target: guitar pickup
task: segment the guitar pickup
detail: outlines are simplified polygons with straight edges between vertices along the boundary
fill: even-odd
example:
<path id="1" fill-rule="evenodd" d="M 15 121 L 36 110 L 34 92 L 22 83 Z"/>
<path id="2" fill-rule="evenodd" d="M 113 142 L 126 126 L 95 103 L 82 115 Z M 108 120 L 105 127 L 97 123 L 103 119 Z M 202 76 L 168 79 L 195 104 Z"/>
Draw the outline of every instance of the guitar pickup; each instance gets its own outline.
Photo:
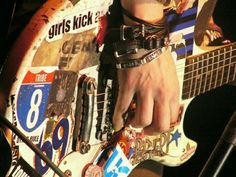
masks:
<path id="1" fill-rule="evenodd" d="M 91 133 L 93 123 L 94 107 L 95 93 L 97 86 L 94 78 L 90 77 L 83 76 L 80 80 L 78 91 L 76 106 L 75 121 L 75 126 L 73 134 L 73 140 L 72 149 L 75 151 L 79 150 L 81 154 L 83 154 L 87 153 L 90 149 L 90 144 L 89 144 Z"/>

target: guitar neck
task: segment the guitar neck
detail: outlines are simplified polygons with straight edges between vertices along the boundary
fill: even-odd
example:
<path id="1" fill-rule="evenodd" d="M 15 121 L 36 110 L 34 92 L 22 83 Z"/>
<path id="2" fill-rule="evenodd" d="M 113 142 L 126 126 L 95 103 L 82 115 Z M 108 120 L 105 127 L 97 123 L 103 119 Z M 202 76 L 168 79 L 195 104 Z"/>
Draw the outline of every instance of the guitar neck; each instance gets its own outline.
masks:
<path id="1" fill-rule="evenodd" d="M 223 47 L 212 51 L 195 56 L 188 57 L 185 64 L 184 73 L 183 90 L 182 99 L 187 99 L 203 93 L 210 90 L 228 83 L 234 81 L 236 76 L 236 42 L 231 44 Z"/>

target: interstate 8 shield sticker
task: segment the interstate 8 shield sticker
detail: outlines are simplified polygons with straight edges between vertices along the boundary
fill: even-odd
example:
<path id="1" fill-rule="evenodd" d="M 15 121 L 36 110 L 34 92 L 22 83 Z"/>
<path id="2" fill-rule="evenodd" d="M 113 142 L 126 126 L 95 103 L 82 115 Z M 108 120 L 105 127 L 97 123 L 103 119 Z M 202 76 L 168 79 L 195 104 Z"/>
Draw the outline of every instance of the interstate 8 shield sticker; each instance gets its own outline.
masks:
<path id="1" fill-rule="evenodd" d="M 45 119 L 44 113 L 46 109 L 48 99 L 50 92 L 51 86 L 54 78 L 55 70 L 47 71 L 44 70 L 39 67 L 34 67 L 29 70 L 28 71 L 25 76 L 19 89 L 18 94 L 16 108 L 17 119 L 18 123 L 17 127 L 25 133 L 25 134 L 32 142 L 37 143 L 39 139 L 39 134 L 36 133 L 36 130 L 42 125 Z M 37 131 L 39 133 L 41 133 L 41 131 Z M 35 138 L 34 138 L 30 136 L 34 136 Z"/>

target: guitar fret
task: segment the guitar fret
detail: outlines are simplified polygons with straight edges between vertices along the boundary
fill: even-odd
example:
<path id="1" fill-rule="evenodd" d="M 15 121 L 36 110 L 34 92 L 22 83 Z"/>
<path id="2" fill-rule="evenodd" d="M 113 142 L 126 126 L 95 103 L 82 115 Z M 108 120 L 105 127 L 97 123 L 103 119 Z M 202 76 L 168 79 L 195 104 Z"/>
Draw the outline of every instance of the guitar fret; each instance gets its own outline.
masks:
<path id="1" fill-rule="evenodd" d="M 195 64 L 196 66 L 195 61 L 193 58 L 191 66 L 192 66 L 191 70 L 192 68 L 191 75 L 191 81 L 190 85 L 189 89 L 190 87 L 189 92 L 189 97 L 192 97 L 194 94 L 194 87 L 193 89 L 194 85 L 193 86 L 194 81 L 192 80 L 195 80 L 195 76 L 194 78 L 195 72 Z"/>
<path id="2" fill-rule="evenodd" d="M 205 65 L 204 64 L 205 59 L 204 54 L 201 58 L 201 65 L 202 63 L 201 70 L 201 80 L 199 88 L 199 90 L 198 94 L 202 93 L 203 91 L 204 90 L 205 80 L 207 76 L 207 72 L 206 71 L 204 72 Z M 203 87 L 203 90 L 202 89 Z"/>
<path id="3" fill-rule="evenodd" d="M 215 88 L 221 86 L 222 84 L 222 77 L 221 77 L 223 73 L 223 68 L 221 67 L 220 66 L 217 70 L 217 76 Z"/>
<path id="4" fill-rule="evenodd" d="M 199 66 L 198 57 L 196 61 L 195 60 L 194 69 L 194 76 L 192 77 L 196 80 L 193 82 L 193 88 L 191 90 L 192 92 L 191 97 L 197 94 L 196 92 L 199 81 L 200 76 L 198 71 L 200 70 L 198 70 Z"/>
<path id="5" fill-rule="evenodd" d="M 236 63 L 232 63 L 230 66 L 229 78 L 229 82 L 236 80 L 235 79 L 236 65 Z"/>
<path id="6" fill-rule="evenodd" d="M 203 67 L 204 65 L 203 70 L 203 81 L 204 83 L 200 90 L 200 93 L 204 93 L 206 90 L 206 86 L 209 76 L 210 76 L 212 75 L 208 75 L 212 73 L 208 71 L 208 67 L 209 61 L 208 59 L 212 57 L 209 53 L 205 56 L 207 57 L 202 57 L 204 58 L 203 61 Z"/>
<path id="7" fill-rule="evenodd" d="M 233 77 L 232 81 L 235 81 L 236 73 L 236 64 L 234 62 L 234 66 Z"/>
<path id="8" fill-rule="evenodd" d="M 201 87 L 202 77 L 202 63 L 200 57 L 199 58 L 200 61 L 196 62 L 198 63 L 197 67 L 198 65 L 197 74 L 198 72 L 196 85 L 195 91 L 195 95 L 201 94 L 200 93 L 200 89 L 199 88 Z"/>
<path id="9" fill-rule="evenodd" d="M 225 80 L 224 83 L 228 83 L 229 81 L 230 68 L 232 53 L 232 46 L 230 46 L 230 48 L 229 52 L 226 52 L 226 57 L 225 55 L 226 58 L 225 63 L 225 67 L 227 67 L 225 74 L 227 75 Z"/>
<path id="10" fill-rule="evenodd" d="M 213 65 L 213 71 L 214 81 L 213 85 L 210 89 L 216 88 L 217 80 L 218 70 L 217 72 L 218 64 L 218 56 L 217 58 L 218 54 L 218 51 L 215 51 L 215 56 L 214 54 L 213 62 L 212 67 Z"/>
<path id="11" fill-rule="evenodd" d="M 211 89 L 211 87 L 210 87 L 212 82 L 213 76 L 213 62 L 214 54 L 215 53 L 211 53 L 213 54 L 212 58 L 211 56 L 207 61 L 208 61 L 208 67 L 207 68 L 209 72 L 210 70 L 210 75 L 209 86 L 207 90 L 207 91 Z"/>
<path id="12" fill-rule="evenodd" d="M 191 86 L 192 78 L 191 80 L 192 74 L 192 60 L 186 60 L 185 65 L 184 76 L 183 91 L 182 97 L 183 99 L 187 99 L 187 98 L 191 96 L 188 94 L 190 94 L 189 89 Z"/>
<path id="13" fill-rule="evenodd" d="M 198 90 L 198 94 L 202 93 L 202 91 L 204 88 L 204 81 L 206 80 L 204 80 L 206 76 L 206 72 L 204 72 L 204 56 L 202 56 L 200 61 L 199 62 L 200 64 L 201 62 L 200 67 L 199 69 L 201 74 L 200 81 Z"/>
<path id="14" fill-rule="evenodd" d="M 223 81 L 222 85 L 230 82 L 230 73 L 231 67 L 230 69 L 230 64 L 227 64 L 227 66 L 226 64 L 224 68 L 228 68 L 226 69 L 225 70 L 223 80 Z"/>
<path id="15" fill-rule="evenodd" d="M 198 82 L 199 77 L 198 68 L 198 60 L 196 60 L 195 63 L 194 73 L 193 80 L 193 86 L 191 98 L 192 97 L 195 95 L 196 95 L 197 84 Z"/>
<path id="16" fill-rule="evenodd" d="M 212 78 L 212 71 L 210 70 L 209 72 L 209 67 L 208 67 L 210 62 L 209 62 L 212 57 L 213 57 L 212 53 L 208 53 L 210 54 L 207 54 L 207 57 L 205 61 L 206 62 L 205 66 L 207 74 L 207 78 L 206 77 L 205 82 L 204 86 L 205 84 L 203 92 L 205 92 L 207 90 L 206 85 L 207 87 L 207 83 L 212 82 L 207 80 L 209 79 L 208 78 L 210 78 L 211 81 Z"/>
<path id="17" fill-rule="evenodd" d="M 191 84 L 191 74 L 192 66 L 190 62 L 190 60 L 186 60 L 185 65 L 185 72 L 184 77 L 183 88 L 182 99 L 187 99 L 189 97 L 189 93 L 188 91 Z"/>
<path id="18" fill-rule="evenodd" d="M 236 60 L 236 46 L 235 45 L 231 47 L 233 48 L 233 49 L 231 53 L 233 57 L 232 56 L 231 61 L 233 58 L 235 62 Z M 233 62 L 230 63 L 234 63 L 232 67 L 234 66 L 233 79 L 230 81 L 235 81 L 236 73 L 236 64 Z"/>
<path id="19" fill-rule="evenodd" d="M 219 51 L 217 51 L 217 55 L 218 56 L 214 57 L 214 63 L 213 61 L 214 65 L 213 63 L 213 68 L 216 73 L 215 78 L 214 87 L 212 88 L 216 88 L 217 86 L 218 70 L 219 68 L 218 55 Z M 217 62 L 215 62 L 215 59 L 217 59 Z M 216 68 L 218 69 L 215 69 Z"/>
<path id="20" fill-rule="evenodd" d="M 224 51 L 222 55 L 220 55 L 220 65 L 222 69 L 221 72 L 222 70 L 221 76 L 220 85 L 217 86 L 219 86 L 223 85 L 224 71 L 225 61 L 225 57 L 226 55 L 225 54 L 226 52 L 224 47 Z M 222 59 L 223 57 L 223 61 Z"/>
<path id="21" fill-rule="evenodd" d="M 192 86 L 192 81 L 194 68 L 193 66 L 194 60 L 189 59 L 185 61 L 184 79 L 183 88 L 182 98 L 185 99 L 189 98 L 191 94 L 190 89 Z"/>

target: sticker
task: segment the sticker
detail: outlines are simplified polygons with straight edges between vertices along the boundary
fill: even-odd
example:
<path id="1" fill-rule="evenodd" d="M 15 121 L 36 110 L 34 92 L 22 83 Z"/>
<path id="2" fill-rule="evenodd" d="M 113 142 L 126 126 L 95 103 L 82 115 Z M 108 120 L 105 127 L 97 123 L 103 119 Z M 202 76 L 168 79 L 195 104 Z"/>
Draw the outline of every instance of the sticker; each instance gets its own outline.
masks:
<path id="1" fill-rule="evenodd" d="M 38 142 L 37 146 L 52 162 L 56 163 L 60 162 L 63 157 L 68 153 L 68 149 L 70 140 L 71 120 L 70 118 L 66 118 L 60 117 L 62 118 L 56 118 L 55 125 L 53 128 L 51 133 L 46 135 L 46 129 L 43 131 L 39 139 L 40 139 L 39 144 Z M 39 156 L 35 155 L 34 160 L 34 164 L 35 168 L 41 176 L 42 175 L 49 175 L 47 174 L 53 171 L 49 171 L 49 167 Z"/>
<path id="2" fill-rule="evenodd" d="M 26 161 L 21 157 L 20 157 L 17 162 L 17 163 L 11 172 L 9 176 L 10 177 L 30 177 L 34 176 L 35 177 L 40 177 L 40 176 Z"/>
<path id="3" fill-rule="evenodd" d="M 110 149 L 107 149 L 100 153 L 100 154 L 95 163 L 100 166 L 103 166 L 103 172 L 104 177 L 127 177 L 132 170 L 133 168 L 132 164 L 129 161 L 126 156 L 123 152 L 119 144 L 116 145 L 116 146 Z M 108 154 L 110 154 L 109 157 L 108 156 L 107 158 Z"/>
<path id="4" fill-rule="evenodd" d="M 48 36 L 47 34 L 46 40 L 49 42 L 57 40 L 62 38 L 63 35 L 67 33 L 76 34 L 74 33 L 79 33 L 93 29 L 98 27 L 99 25 L 101 15 L 102 17 L 106 13 L 110 4 L 109 4 L 105 7 L 99 6 L 80 11 L 75 13 L 70 14 L 66 16 L 56 23 L 52 25 L 48 31 Z"/>
<path id="5" fill-rule="evenodd" d="M 74 92 L 77 81 L 78 76 L 76 72 L 71 71 L 67 71 L 57 70 L 55 73 L 54 80 L 51 87 L 50 95 L 48 98 L 48 102 L 45 114 L 45 117 L 50 117 L 56 114 L 56 115 L 60 115 L 63 114 L 65 118 L 66 117 L 68 116 L 71 110 L 71 105 L 74 99 Z"/>
<path id="6" fill-rule="evenodd" d="M 27 72 L 23 80 L 19 90 L 18 95 L 16 109 L 18 121 L 20 125 L 20 126 L 26 134 L 26 136 L 30 136 L 32 132 L 36 130 L 43 122 L 45 118 L 44 113 L 46 109 L 48 99 L 50 91 L 54 76 L 54 71 L 52 72 L 45 72 L 45 70 L 41 70 L 37 72 L 33 72 L 34 68 L 32 68 L 32 70 Z M 34 134 L 36 136 L 40 136 L 35 134 Z"/>

